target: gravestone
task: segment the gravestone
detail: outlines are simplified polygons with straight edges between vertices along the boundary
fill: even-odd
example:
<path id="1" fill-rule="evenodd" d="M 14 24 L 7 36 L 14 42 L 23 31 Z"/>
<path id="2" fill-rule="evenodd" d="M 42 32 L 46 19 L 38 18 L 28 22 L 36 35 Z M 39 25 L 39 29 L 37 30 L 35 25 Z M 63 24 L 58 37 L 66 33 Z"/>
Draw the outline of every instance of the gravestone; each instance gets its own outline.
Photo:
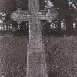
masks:
<path id="1" fill-rule="evenodd" d="M 45 54 L 44 45 L 42 43 L 42 35 L 41 26 L 41 22 L 39 21 L 44 20 L 46 20 L 50 22 L 49 19 L 50 21 L 53 17 L 52 18 L 52 14 L 49 13 L 49 10 L 47 14 L 49 15 L 44 15 L 43 13 L 39 12 L 39 0 L 29 0 L 29 11 L 22 11 L 22 10 L 18 8 L 16 12 L 15 10 L 11 15 L 12 20 L 17 21 L 19 24 L 23 21 L 28 21 L 29 25 L 29 42 L 27 52 L 27 77 L 48 77 L 47 72 L 46 62 L 45 58 Z"/>

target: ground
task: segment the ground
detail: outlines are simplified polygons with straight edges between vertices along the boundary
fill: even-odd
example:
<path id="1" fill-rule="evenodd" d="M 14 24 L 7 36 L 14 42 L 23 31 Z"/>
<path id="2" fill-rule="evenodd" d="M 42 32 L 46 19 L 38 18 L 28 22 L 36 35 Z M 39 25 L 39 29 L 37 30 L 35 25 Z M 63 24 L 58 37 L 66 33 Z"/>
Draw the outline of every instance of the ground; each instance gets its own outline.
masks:
<path id="1" fill-rule="evenodd" d="M 77 57 L 77 36 L 65 36 L 61 37 L 51 36 L 45 37 L 47 36 L 43 36 L 43 42 L 45 45 L 46 56 L 47 68 L 49 77 L 77 77 L 77 59 L 76 61 Z M 1 65 L 3 66 L 2 69 L 4 75 L 5 73 L 5 77 L 25 77 L 26 75 L 26 61 L 27 63 L 26 58 L 27 48 L 28 38 L 25 36 L 23 36 L 19 37 L 21 36 L 10 35 L 6 34 L 8 35 L 0 36 L 0 56 L 2 63 Z"/>

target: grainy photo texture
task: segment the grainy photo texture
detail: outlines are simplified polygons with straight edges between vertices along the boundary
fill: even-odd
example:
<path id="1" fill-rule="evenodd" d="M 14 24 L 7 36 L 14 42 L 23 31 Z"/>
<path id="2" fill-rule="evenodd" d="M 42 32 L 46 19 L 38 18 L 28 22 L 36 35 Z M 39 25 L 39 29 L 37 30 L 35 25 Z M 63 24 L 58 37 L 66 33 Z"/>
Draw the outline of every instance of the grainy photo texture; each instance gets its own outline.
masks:
<path id="1" fill-rule="evenodd" d="M 0 0 L 0 77 L 77 77 L 77 0 Z"/>

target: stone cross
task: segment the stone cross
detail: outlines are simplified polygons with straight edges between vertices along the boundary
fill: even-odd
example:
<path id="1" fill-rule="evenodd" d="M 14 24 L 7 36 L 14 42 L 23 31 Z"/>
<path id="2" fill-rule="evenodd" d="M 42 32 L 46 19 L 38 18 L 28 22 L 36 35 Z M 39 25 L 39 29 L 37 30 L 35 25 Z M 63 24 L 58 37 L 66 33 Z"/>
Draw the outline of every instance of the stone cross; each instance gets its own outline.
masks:
<path id="1" fill-rule="evenodd" d="M 47 72 L 47 70 L 45 58 L 45 54 L 44 45 L 42 43 L 42 35 L 41 26 L 41 22 L 39 21 L 43 20 L 47 20 L 52 19 L 52 15 L 50 13 L 49 17 L 47 14 L 47 16 L 43 14 L 40 12 L 39 11 L 39 0 L 29 0 L 29 11 L 22 11 L 22 10 L 18 8 L 18 10 L 13 12 L 11 15 L 12 20 L 17 21 L 19 24 L 23 21 L 29 21 L 29 41 L 27 53 L 27 77 L 48 77 Z"/>

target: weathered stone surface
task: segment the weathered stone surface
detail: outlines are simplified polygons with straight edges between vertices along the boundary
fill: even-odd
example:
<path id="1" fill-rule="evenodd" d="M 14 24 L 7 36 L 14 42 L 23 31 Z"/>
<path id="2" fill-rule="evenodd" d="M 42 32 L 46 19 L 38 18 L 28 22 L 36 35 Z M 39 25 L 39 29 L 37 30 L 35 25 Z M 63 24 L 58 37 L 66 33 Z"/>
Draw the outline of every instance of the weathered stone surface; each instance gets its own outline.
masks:
<path id="1" fill-rule="evenodd" d="M 29 41 L 27 55 L 27 77 L 49 77 L 47 75 L 47 71 L 45 58 L 45 54 L 44 47 L 42 45 L 42 39 L 41 26 L 40 22 L 41 18 L 40 20 L 41 16 L 39 19 L 38 10 L 39 12 L 39 2 L 38 1 L 40 0 L 29 0 L 29 7 L 30 15 L 27 15 L 25 16 L 26 13 L 24 11 L 24 14 L 21 14 L 22 11 L 18 11 L 12 14 L 11 18 L 15 21 L 18 21 L 16 22 L 20 23 L 23 21 L 21 20 L 28 21 L 29 21 Z M 45 18 L 44 15 L 40 15 L 44 17 L 46 20 L 46 16 Z"/>

